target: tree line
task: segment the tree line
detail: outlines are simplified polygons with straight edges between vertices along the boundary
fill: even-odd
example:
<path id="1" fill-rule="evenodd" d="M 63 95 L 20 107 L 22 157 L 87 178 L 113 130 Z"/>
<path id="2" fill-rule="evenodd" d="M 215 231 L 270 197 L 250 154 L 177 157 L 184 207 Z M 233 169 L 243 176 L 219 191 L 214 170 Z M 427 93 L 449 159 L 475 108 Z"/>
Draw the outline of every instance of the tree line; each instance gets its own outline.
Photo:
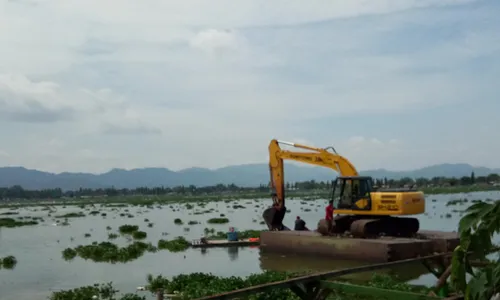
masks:
<path id="1" fill-rule="evenodd" d="M 72 191 L 64 191 L 59 188 L 35 190 L 27 190 L 18 185 L 10 187 L 0 188 L 0 199 L 49 199 L 72 198 L 89 197 L 110 196 L 157 195 L 207 195 L 241 193 L 264 193 L 269 192 L 269 185 L 261 185 L 257 187 L 241 187 L 234 184 L 218 184 L 213 186 L 197 187 L 193 185 L 186 186 L 166 187 L 142 187 L 131 189 L 124 188 L 120 189 L 114 187 L 93 189 L 87 188 L 82 188 Z M 487 176 L 476 176 L 473 171 L 470 176 L 464 176 L 459 178 L 453 177 L 413 178 L 407 177 L 399 179 L 375 178 L 373 180 L 376 187 L 388 188 L 405 187 L 412 186 L 418 188 L 434 187 L 457 186 L 483 185 L 494 184 L 500 182 L 500 174 L 490 174 Z M 309 180 L 309 181 L 286 183 L 286 190 L 304 191 L 311 190 L 327 190 L 331 188 L 333 182 Z"/>
<path id="2" fill-rule="evenodd" d="M 404 177 L 400 179 L 377 178 L 373 178 L 373 182 L 376 187 L 390 188 L 411 187 L 411 186 L 420 188 L 435 187 L 458 186 L 483 185 L 490 185 L 500 182 L 500 175 L 492 173 L 486 176 L 476 176 L 472 171 L 470 176 L 456 177 L 438 177 L 426 178 L 422 177 L 418 178 Z M 330 187 L 331 182 L 325 182 L 323 181 L 319 182 L 312 180 L 309 181 L 292 183 L 286 183 L 286 189 L 295 189 L 299 190 L 304 189 L 325 189 Z"/>

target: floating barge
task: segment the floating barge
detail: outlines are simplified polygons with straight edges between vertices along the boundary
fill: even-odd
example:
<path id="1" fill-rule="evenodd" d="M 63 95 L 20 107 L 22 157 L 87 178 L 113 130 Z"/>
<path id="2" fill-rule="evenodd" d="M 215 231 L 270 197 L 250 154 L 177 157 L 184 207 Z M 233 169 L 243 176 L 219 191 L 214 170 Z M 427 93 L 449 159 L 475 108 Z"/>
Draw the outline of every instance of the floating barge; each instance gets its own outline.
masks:
<path id="1" fill-rule="evenodd" d="M 284 254 L 289 253 L 318 256 L 340 259 L 374 262 L 388 262 L 453 251 L 455 247 L 459 245 L 459 237 L 457 233 L 436 231 L 427 231 L 423 230 L 418 233 L 416 238 L 406 238 L 382 237 L 375 239 L 366 239 L 345 237 L 323 236 L 319 233 L 312 231 L 270 231 L 262 232 L 260 238 L 260 248 L 264 251 L 275 252 Z"/>
<path id="2" fill-rule="evenodd" d="M 191 242 L 191 247 L 196 248 L 203 248 L 226 247 L 239 247 L 254 246 L 258 246 L 261 242 L 257 239 L 242 239 L 237 241 L 219 240 L 207 240 L 204 242 L 201 240 L 196 240 Z"/>

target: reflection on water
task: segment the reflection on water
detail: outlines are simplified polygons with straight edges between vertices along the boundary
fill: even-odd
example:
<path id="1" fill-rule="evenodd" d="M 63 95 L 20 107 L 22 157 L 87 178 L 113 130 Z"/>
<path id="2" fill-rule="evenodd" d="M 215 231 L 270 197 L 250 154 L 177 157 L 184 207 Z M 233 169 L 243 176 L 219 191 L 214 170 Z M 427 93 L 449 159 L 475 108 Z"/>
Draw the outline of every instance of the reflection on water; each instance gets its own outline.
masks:
<path id="1" fill-rule="evenodd" d="M 316 271 L 314 272 L 337 270 L 362 266 L 370 263 L 360 262 L 345 260 L 336 260 L 330 259 L 309 257 L 290 254 L 285 255 L 281 254 L 277 254 L 260 251 L 260 266 L 262 270 L 285 271 L 291 272 L 308 271 Z M 410 264 L 374 271 L 346 275 L 339 278 L 360 282 L 370 280 L 374 273 L 382 273 L 396 276 L 402 280 L 407 281 L 418 279 L 422 275 L 429 273 L 421 263 L 415 264 Z"/>
<path id="2" fill-rule="evenodd" d="M 211 248 L 200 248 L 200 253 L 204 256 L 210 253 L 211 249 L 213 251 L 218 251 L 223 250 L 227 251 L 228 256 L 230 261 L 234 261 L 238 260 L 240 251 L 240 248 L 246 250 L 254 249 L 258 249 L 258 247 L 254 246 L 250 247 L 231 247 L 215 248 L 209 249 Z"/>
<path id="3" fill-rule="evenodd" d="M 229 257 L 231 261 L 235 261 L 238 257 L 239 247 L 228 247 L 227 250 Z"/>
<path id="4" fill-rule="evenodd" d="M 368 265 L 373 263 L 345 260 L 337 260 L 329 258 L 318 258 L 310 256 L 302 256 L 295 254 L 280 254 L 265 252 L 259 249 L 257 253 L 260 262 L 259 266 L 262 271 L 272 271 L 301 272 L 305 271 L 318 272 L 338 270 Z M 423 276 L 429 273 L 425 267 L 420 263 L 409 264 L 397 266 L 391 268 L 346 275 L 338 278 L 358 282 L 365 282 L 371 279 L 374 273 L 379 273 L 395 276 L 403 281 L 410 281 L 416 284 L 433 284 L 436 280 L 433 275 Z M 209 257 L 221 252 L 226 252 L 230 262 L 235 262 L 242 259 L 246 260 L 248 256 L 249 247 L 228 247 L 226 248 L 200 248 L 200 253 L 204 256 L 210 253 Z M 254 249 L 259 247 L 250 247 Z"/>

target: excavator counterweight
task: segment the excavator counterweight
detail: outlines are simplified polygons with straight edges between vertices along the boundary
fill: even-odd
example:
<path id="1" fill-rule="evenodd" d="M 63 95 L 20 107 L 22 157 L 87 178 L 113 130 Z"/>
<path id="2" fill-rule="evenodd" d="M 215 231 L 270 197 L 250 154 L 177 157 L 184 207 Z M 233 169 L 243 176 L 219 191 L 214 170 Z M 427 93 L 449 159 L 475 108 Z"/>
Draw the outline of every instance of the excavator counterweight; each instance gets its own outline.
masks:
<path id="1" fill-rule="evenodd" d="M 273 206 L 264 211 L 263 216 L 269 230 L 290 230 L 282 224 L 286 213 L 285 201 L 284 160 L 292 160 L 329 168 L 341 175 L 332 183 L 332 198 L 336 207 L 333 232 L 340 233 L 350 232 L 354 237 L 369 237 L 378 236 L 382 234 L 390 236 L 411 236 L 419 231 L 419 219 L 400 216 L 421 214 L 425 212 L 425 200 L 422 192 L 410 189 L 402 190 L 374 190 L 371 177 L 360 176 L 351 162 L 336 152 L 333 147 L 325 148 L 317 148 L 294 143 L 284 142 L 273 139 L 269 145 L 269 163 Z M 308 151 L 304 152 L 282 150 L 279 144 L 283 144 Z"/>

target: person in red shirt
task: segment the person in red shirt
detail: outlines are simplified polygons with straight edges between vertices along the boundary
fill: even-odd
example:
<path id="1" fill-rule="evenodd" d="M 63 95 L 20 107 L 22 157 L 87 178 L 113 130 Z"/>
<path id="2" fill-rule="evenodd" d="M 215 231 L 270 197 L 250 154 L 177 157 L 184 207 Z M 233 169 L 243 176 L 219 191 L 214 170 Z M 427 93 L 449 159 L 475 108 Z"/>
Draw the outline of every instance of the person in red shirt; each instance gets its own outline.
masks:
<path id="1" fill-rule="evenodd" d="M 328 206 L 327 205 L 325 209 L 326 213 L 325 220 L 327 221 L 328 227 L 328 229 L 329 233 L 332 229 L 333 225 L 333 215 L 334 211 L 333 200 L 330 200 Z"/>

